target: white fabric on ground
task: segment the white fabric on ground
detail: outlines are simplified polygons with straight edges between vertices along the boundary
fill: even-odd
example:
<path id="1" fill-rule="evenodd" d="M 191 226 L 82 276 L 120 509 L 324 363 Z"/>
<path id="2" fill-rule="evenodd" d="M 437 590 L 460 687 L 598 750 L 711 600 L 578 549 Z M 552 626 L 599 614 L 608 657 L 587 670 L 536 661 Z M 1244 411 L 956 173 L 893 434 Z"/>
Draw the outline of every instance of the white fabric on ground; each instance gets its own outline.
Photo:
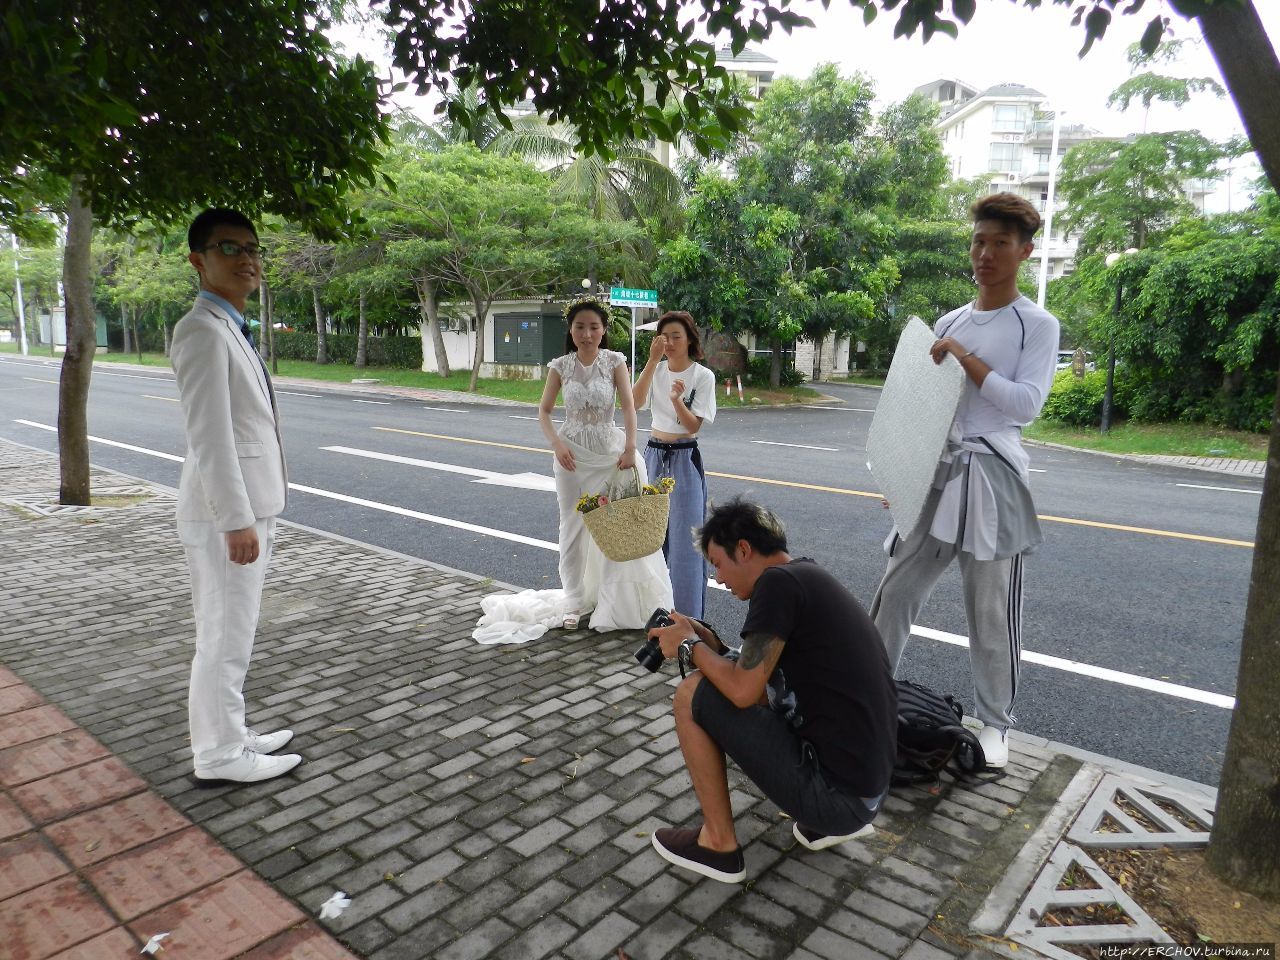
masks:
<path id="1" fill-rule="evenodd" d="M 522 643 L 539 638 L 550 628 L 560 626 L 570 609 L 564 590 L 525 590 L 515 594 L 505 593 L 486 596 L 480 600 L 483 612 L 472 637 L 481 644 Z"/>

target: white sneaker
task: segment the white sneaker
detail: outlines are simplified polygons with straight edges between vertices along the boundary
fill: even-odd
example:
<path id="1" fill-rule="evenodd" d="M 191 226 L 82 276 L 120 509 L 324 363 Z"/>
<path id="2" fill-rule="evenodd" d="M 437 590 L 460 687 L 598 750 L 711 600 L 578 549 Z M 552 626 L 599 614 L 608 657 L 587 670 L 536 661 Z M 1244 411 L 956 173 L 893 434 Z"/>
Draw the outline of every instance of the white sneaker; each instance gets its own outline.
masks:
<path id="1" fill-rule="evenodd" d="M 801 845 L 810 850 L 819 851 L 849 841 L 857 839 L 865 839 L 875 834 L 875 828 L 873 824 L 866 824 L 854 832 L 846 835 L 824 835 L 803 827 L 797 822 L 793 822 L 793 836 Z"/>
<path id="2" fill-rule="evenodd" d="M 1009 753 L 1007 739 L 1007 732 L 991 725 L 985 725 L 978 733 L 978 739 L 983 751 L 986 768 L 1001 769 L 1007 765 Z"/>
<path id="3" fill-rule="evenodd" d="M 272 754 L 286 745 L 293 737 L 293 730 L 284 729 L 272 733 L 258 734 L 251 730 L 247 734 L 244 741 L 245 748 L 260 754 Z"/>
<path id="4" fill-rule="evenodd" d="M 263 755 L 246 748 L 240 756 L 231 761 L 208 767 L 197 766 L 194 771 L 196 778 L 205 781 L 222 781 L 244 783 L 258 782 L 277 777 L 290 771 L 302 761 L 302 756 L 295 754 L 289 754 L 278 756 Z"/>

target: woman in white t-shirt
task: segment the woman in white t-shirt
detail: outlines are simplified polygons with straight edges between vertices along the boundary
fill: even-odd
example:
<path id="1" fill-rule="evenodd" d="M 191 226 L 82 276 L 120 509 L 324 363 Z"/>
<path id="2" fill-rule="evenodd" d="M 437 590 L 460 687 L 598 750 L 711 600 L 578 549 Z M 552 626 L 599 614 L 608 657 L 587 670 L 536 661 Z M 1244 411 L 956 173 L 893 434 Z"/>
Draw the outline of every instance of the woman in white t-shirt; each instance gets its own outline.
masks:
<path id="1" fill-rule="evenodd" d="M 670 477 L 674 479 L 667 539 L 663 549 L 671 578 L 675 609 L 690 617 L 703 618 L 707 576 L 705 559 L 693 540 L 704 521 L 707 499 L 705 475 L 697 439 L 701 426 L 714 420 L 716 413 L 715 376 L 708 368 L 694 361 L 702 357 L 700 338 L 692 316 L 686 311 L 668 311 L 659 319 L 649 359 L 632 389 L 636 408 L 652 411 L 651 436 L 643 454 L 650 478 Z"/>

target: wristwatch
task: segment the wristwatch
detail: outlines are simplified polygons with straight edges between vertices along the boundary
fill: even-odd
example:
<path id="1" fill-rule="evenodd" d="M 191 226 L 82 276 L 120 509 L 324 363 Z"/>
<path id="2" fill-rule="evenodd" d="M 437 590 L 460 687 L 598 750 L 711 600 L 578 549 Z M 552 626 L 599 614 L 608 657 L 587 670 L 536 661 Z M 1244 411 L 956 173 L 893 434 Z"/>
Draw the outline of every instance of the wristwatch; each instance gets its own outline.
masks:
<path id="1" fill-rule="evenodd" d="M 682 674 L 683 676 L 685 668 L 694 669 L 693 658 L 692 660 L 694 646 L 703 642 L 698 636 L 685 638 L 680 644 L 678 650 L 678 659 Z"/>

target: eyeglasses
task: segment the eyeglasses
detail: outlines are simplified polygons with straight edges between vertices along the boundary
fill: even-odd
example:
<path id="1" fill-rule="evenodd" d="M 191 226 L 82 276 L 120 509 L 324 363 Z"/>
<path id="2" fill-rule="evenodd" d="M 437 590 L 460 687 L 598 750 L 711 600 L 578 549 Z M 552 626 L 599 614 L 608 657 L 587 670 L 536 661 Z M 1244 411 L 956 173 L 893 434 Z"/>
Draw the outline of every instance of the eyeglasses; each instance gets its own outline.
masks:
<path id="1" fill-rule="evenodd" d="M 266 251 L 262 246 L 255 244 L 238 244 L 231 241 L 223 241 L 216 243 L 210 244 L 203 248 L 201 252 L 216 248 L 226 257 L 237 257 L 243 253 L 255 259 L 259 259 L 265 255 Z"/>

